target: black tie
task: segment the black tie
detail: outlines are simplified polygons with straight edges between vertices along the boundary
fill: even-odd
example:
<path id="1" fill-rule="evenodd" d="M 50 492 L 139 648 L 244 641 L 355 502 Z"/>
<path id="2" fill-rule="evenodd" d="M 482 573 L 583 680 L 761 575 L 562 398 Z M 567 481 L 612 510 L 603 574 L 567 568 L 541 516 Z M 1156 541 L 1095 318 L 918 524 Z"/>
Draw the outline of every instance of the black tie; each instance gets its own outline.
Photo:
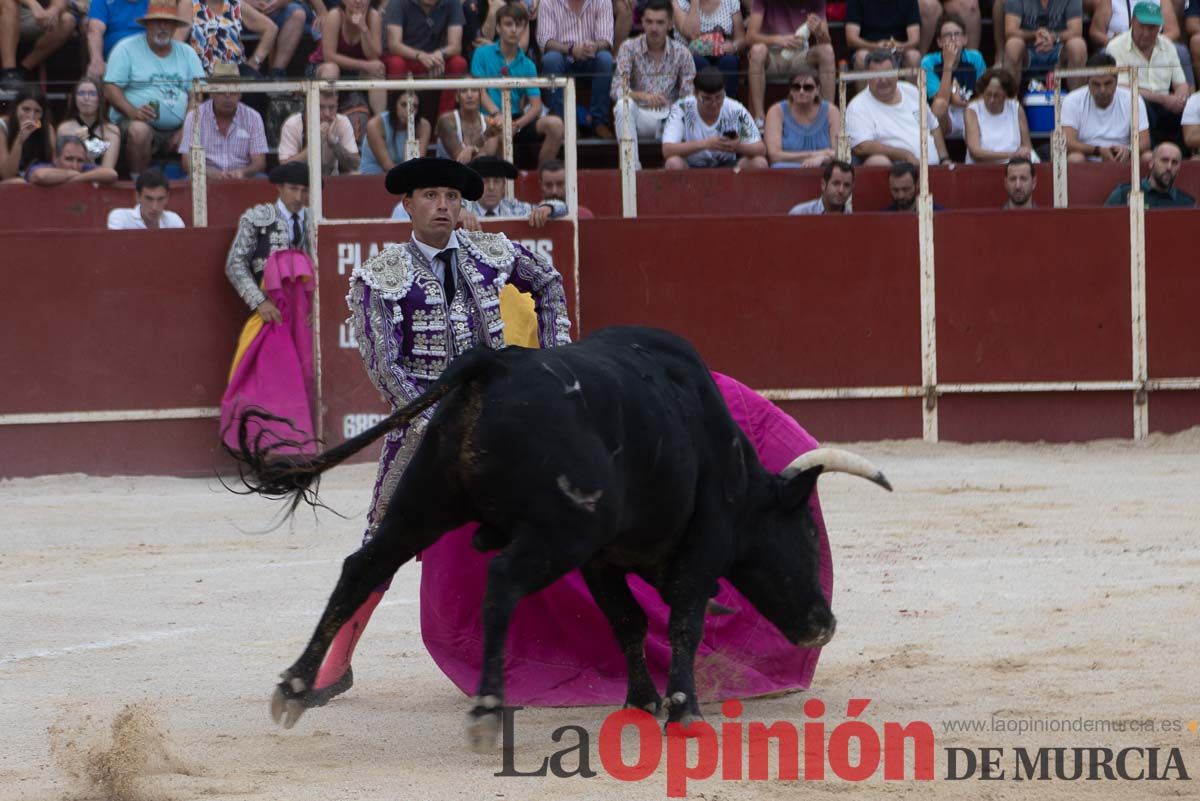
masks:
<path id="1" fill-rule="evenodd" d="M 442 265 L 443 269 L 443 286 L 447 304 L 448 306 L 455 296 L 455 285 L 454 274 L 452 264 L 452 250 L 444 250 L 435 257 Z"/>
<path id="2" fill-rule="evenodd" d="M 303 237 L 299 214 L 297 213 L 292 213 L 292 247 L 296 248 L 300 248 L 303 241 Z"/>

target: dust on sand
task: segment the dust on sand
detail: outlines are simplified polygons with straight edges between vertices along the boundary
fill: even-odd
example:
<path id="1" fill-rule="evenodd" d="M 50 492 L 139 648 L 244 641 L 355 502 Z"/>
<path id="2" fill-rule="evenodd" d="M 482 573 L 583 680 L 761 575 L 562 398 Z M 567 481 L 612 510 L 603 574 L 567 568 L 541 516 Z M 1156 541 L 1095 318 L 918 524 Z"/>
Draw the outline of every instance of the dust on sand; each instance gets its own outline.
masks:
<path id="1" fill-rule="evenodd" d="M 153 776 L 171 773 L 189 775 L 193 774 L 168 748 L 166 736 L 151 705 L 141 703 L 124 705 L 108 724 L 90 714 L 75 719 L 65 716 L 48 729 L 51 754 L 59 767 L 77 782 L 82 798 L 104 801 L 166 801 L 162 791 L 150 784 Z"/>
<path id="2" fill-rule="evenodd" d="M 289 527 L 261 534 L 278 508 L 263 499 L 233 496 L 211 480 L 62 476 L 0 483 L 0 797 L 5 801 L 62 801 L 81 791 L 51 751 L 47 732 L 68 710 L 70 720 L 90 714 L 98 730 L 129 704 L 152 704 L 150 720 L 171 737 L 142 739 L 130 758 L 102 757 L 94 770 L 68 759 L 97 798 L 138 800 L 339 801 L 639 800 L 665 797 L 664 769 L 632 785 L 607 777 L 596 755 L 596 734 L 609 708 L 525 709 L 516 715 L 515 767 L 529 772 L 562 747 L 550 737 L 558 727 L 575 723 L 590 732 L 593 779 L 496 777 L 502 758 L 468 753 L 461 728 L 468 702 L 442 675 L 421 644 L 417 603 L 420 566 L 402 568 L 355 655 L 355 689 L 285 732 L 270 725 L 266 705 L 278 673 L 298 656 L 336 580 L 342 558 L 357 545 L 374 475 L 372 465 L 333 470 L 322 484 L 322 498 L 349 519 L 302 510 Z M 1090 799 L 1166 798 L 1191 795 L 1193 781 L 1011 781 L 1014 747 L 1178 747 L 1193 780 L 1200 772 L 1200 733 L 1187 727 L 1200 716 L 1195 674 L 1200 618 L 1200 430 L 1138 443 L 1111 441 L 1074 445 L 875 443 L 850 446 L 878 463 L 897 488 L 893 495 L 844 475 L 822 478 L 820 492 L 835 561 L 834 602 L 839 624 L 807 693 L 746 701 L 741 721 L 805 723 L 804 700 L 821 698 L 828 738 L 854 697 L 872 700 L 861 718 L 869 723 L 927 721 L 936 733 L 936 782 L 827 780 L 807 783 L 709 779 L 688 784 L 691 796 L 708 800 L 793 798 L 804 791 L 863 797 Z M 945 748 L 1004 748 L 1005 781 L 945 781 Z M 993 721 L 1135 721 L 1124 730 L 1063 732 L 990 730 Z M 724 722 L 716 704 L 704 708 L 710 724 Z M 128 729 L 145 732 L 134 713 Z M 165 757 L 177 753 L 189 773 Z M 86 737 L 75 752 L 92 753 Z"/>

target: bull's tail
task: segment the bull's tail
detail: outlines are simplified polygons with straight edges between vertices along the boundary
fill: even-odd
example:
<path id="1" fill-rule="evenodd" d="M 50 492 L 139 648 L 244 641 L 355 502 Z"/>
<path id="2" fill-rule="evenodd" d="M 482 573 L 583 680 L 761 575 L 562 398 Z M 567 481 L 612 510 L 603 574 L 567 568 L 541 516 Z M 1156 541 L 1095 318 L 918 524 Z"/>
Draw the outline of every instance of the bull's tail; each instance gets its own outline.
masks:
<path id="1" fill-rule="evenodd" d="M 445 397 L 455 388 L 487 374 L 498 363 L 496 351 L 481 347 L 464 353 L 422 394 L 369 429 L 335 447 L 311 457 L 284 456 L 277 452 L 281 449 L 294 449 L 297 443 L 274 440 L 265 443 L 261 427 L 256 437 L 250 433 L 254 420 L 292 423 L 260 409 L 248 409 L 241 414 L 238 421 L 238 448 L 225 448 L 238 464 L 239 476 L 247 492 L 275 498 L 292 497 L 288 515 L 303 501 L 314 506 L 320 505 L 317 495 L 317 485 L 321 474 L 344 461 L 384 435 L 407 424 Z"/>

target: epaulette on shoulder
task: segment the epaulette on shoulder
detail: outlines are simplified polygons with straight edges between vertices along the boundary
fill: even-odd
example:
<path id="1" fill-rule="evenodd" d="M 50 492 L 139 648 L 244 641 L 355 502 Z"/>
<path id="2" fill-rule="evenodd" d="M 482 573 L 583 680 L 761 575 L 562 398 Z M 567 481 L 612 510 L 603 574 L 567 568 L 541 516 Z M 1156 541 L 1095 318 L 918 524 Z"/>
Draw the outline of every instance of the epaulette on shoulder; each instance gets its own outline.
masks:
<path id="1" fill-rule="evenodd" d="M 407 248 L 401 245 L 387 247 L 352 271 L 351 281 L 359 280 L 380 293 L 387 299 L 396 300 L 407 295 L 414 281 L 415 271 L 411 256 Z"/>
<path id="2" fill-rule="evenodd" d="M 507 268 L 511 266 L 515 259 L 516 253 L 515 247 L 505 234 L 498 232 L 484 232 L 480 231 L 470 232 L 460 230 L 458 234 L 459 238 L 475 256 L 485 263 L 498 267 Z"/>

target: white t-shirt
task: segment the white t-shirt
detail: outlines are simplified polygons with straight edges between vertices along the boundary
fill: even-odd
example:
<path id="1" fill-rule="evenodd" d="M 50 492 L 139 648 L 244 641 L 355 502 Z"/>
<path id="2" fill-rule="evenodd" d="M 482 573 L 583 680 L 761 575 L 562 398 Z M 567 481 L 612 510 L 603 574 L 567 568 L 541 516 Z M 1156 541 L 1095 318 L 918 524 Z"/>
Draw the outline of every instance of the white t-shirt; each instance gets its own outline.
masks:
<path id="1" fill-rule="evenodd" d="M 1004 153 L 1013 152 L 1021 147 L 1021 133 L 1019 116 L 1022 112 L 1018 100 L 1010 98 L 1006 100 L 1000 114 L 994 115 L 988 111 L 982 99 L 973 100 L 967 107 L 975 113 L 980 133 L 980 147 L 986 151 Z M 966 163 L 974 163 L 968 148 Z"/>
<path id="2" fill-rule="evenodd" d="M 1194 93 L 1188 100 L 1182 113 L 1181 124 L 1186 125 L 1200 125 L 1200 93 Z"/>
<path id="3" fill-rule="evenodd" d="M 928 154 L 929 164 L 939 164 L 939 156 L 932 132 L 938 127 L 937 119 L 920 97 L 917 87 L 907 82 L 900 82 L 897 86 L 901 101 L 891 105 L 880 101 L 868 90 L 858 94 L 847 106 L 845 124 L 852 148 L 864 142 L 875 141 L 887 146 L 905 150 L 919 156 L 920 142 L 919 114 L 923 108 L 928 117 Z"/>
<path id="4" fill-rule="evenodd" d="M 139 205 L 132 208 L 119 208 L 111 210 L 107 219 L 107 228 L 113 230 L 125 230 L 148 229 L 142 217 Z M 184 222 L 179 215 L 166 209 L 160 217 L 159 227 L 165 229 L 185 228 Z"/>
<path id="5" fill-rule="evenodd" d="M 1104 147 L 1116 145 L 1130 147 L 1131 102 L 1129 89 L 1118 87 L 1108 107 L 1101 110 L 1093 101 L 1089 88 L 1085 85 L 1068 93 L 1062 102 L 1061 116 L 1062 126 L 1076 129 L 1080 143 Z M 1139 96 L 1139 131 L 1148 130 L 1148 115 L 1144 101 Z"/>
<path id="6" fill-rule="evenodd" d="M 672 105 L 663 130 L 661 141 L 665 144 L 674 144 L 699 141 L 728 132 L 734 132 L 742 143 L 753 144 L 761 141 L 761 136 L 748 110 L 739 102 L 726 97 L 714 125 L 710 125 L 701 118 L 695 95 L 678 100 Z M 704 150 L 687 156 L 687 162 L 694 167 L 710 167 L 732 165 L 739 159 L 737 153 L 715 150 Z"/>

